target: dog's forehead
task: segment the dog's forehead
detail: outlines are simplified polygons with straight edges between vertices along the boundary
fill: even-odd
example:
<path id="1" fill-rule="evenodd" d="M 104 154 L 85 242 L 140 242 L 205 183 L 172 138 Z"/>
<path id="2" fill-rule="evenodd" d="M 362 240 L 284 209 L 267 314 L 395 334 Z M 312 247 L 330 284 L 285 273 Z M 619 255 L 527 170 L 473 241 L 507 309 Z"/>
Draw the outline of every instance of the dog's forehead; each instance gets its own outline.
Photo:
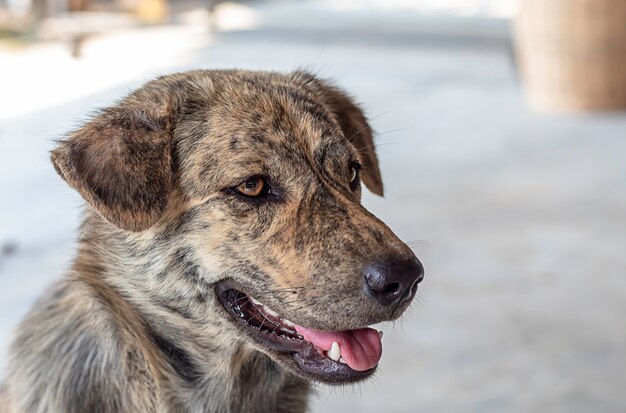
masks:
<path id="1" fill-rule="evenodd" d="M 245 123 L 264 127 L 267 131 L 280 135 L 287 132 L 299 137 L 313 139 L 313 143 L 317 142 L 318 135 L 325 137 L 332 137 L 340 133 L 340 128 L 333 114 L 329 109 L 320 95 L 296 82 L 287 80 L 283 77 L 276 78 L 269 76 L 260 79 L 244 77 L 237 81 L 227 81 L 224 85 L 216 84 L 216 105 L 219 112 L 234 119 L 238 119 Z"/>
<path id="2" fill-rule="evenodd" d="M 180 125 L 180 131 L 188 130 L 188 135 L 194 135 L 196 139 L 184 139 L 188 154 L 185 158 L 187 177 L 194 182 L 196 189 L 201 181 L 202 192 L 210 191 L 211 181 L 217 185 L 229 184 L 247 174 L 268 172 L 288 174 L 306 173 L 307 168 L 338 169 L 357 155 L 344 135 L 332 113 L 320 97 L 293 81 L 270 75 L 255 75 L 231 76 L 213 81 L 210 102 L 193 102 L 196 113 L 186 121 L 190 126 Z M 194 143 L 187 147 L 187 142 Z"/>
<path id="3" fill-rule="evenodd" d="M 234 82 L 231 78 L 220 89 L 220 83 L 216 85 L 216 100 L 209 121 L 216 128 L 212 131 L 223 141 L 228 141 L 231 149 L 242 151 L 247 149 L 260 150 L 264 153 L 274 150 L 284 150 L 284 158 L 288 158 L 290 153 L 299 155 L 308 154 L 312 159 L 347 155 L 352 147 L 343 133 L 335 117 L 318 94 L 283 76 L 274 76 L 266 74 L 265 76 L 244 76 Z"/>

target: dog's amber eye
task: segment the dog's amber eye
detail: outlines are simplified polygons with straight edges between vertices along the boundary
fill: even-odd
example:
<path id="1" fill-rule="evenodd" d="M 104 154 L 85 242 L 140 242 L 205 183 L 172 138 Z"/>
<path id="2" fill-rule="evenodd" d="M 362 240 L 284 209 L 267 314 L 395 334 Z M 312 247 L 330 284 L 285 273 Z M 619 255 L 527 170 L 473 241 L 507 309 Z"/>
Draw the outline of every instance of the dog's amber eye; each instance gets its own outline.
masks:
<path id="1" fill-rule="evenodd" d="M 350 179 L 349 184 L 351 189 L 354 190 L 358 187 L 359 182 L 359 178 L 360 164 L 359 164 L 355 162 L 350 165 Z"/>
<path id="2" fill-rule="evenodd" d="M 235 189 L 241 194 L 248 197 L 258 197 L 267 194 L 267 184 L 263 177 L 257 175 L 248 178 L 236 187 Z"/>

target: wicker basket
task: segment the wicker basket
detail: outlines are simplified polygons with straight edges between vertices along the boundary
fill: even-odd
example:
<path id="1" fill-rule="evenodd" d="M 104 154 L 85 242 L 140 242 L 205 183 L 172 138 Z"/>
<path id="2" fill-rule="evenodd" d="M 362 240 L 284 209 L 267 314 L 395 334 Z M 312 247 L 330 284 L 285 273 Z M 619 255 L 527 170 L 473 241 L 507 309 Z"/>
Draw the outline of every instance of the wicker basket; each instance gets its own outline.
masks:
<path id="1" fill-rule="evenodd" d="M 540 109 L 571 111 L 626 108 L 626 0 L 521 0 L 520 13 L 515 22 L 515 36 L 517 56 L 521 75 L 528 98 L 533 106 Z"/>

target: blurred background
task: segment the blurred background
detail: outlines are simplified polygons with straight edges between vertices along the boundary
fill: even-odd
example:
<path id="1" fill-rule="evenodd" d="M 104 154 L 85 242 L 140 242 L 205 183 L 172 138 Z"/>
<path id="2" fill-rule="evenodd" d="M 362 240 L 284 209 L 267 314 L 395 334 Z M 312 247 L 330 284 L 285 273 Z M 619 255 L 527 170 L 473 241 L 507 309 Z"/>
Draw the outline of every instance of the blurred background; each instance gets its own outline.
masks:
<path id="1" fill-rule="evenodd" d="M 66 0 L 0 0 L 0 373 L 6 364 L 6 352 L 11 333 L 37 296 L 67 269 L 74 251 L 81 199 L 56 175 L 47 157 L 54 140 L 84 121 L 88 115 L 157 75 L 197 68 L 240 68 L 288 71 L 302 67 L 334 80 L 360 101 L 377 133 L 376 142 L 386 188 L 385 199 L 365 194 L 363 203 L 412 246 L 427 268 L 418 302 L 400 323 L 384 326 L 384 352 L 379 374 L 370 382 L 348 388 L 319 387 L 311 407 L 312 412 L 626 412 L 626 15 L 626 0 L 268 0 L 264 1 Z"/>

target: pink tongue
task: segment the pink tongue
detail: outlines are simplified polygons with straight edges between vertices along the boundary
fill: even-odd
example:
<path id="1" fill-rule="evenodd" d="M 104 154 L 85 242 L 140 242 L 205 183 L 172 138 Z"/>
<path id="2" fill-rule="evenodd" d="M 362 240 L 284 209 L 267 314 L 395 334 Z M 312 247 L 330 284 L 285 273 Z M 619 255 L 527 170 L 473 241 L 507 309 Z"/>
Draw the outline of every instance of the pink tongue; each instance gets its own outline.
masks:
<path id="1" fill-rule="evenodd" d="M 377 365 L 382 355 L 382 343 L 378 331 L 368 328 L 335 332 L 328 332 L 309 329 L 295 325 L 295 330 L 303 336 L 305 340 L 311 343 L 320 349 L 328 351 L 331 347 L 333 342 L 338 342 L 341 354 L 345 363 L 354 370 L 361 371 L 369 370 Z"/>

